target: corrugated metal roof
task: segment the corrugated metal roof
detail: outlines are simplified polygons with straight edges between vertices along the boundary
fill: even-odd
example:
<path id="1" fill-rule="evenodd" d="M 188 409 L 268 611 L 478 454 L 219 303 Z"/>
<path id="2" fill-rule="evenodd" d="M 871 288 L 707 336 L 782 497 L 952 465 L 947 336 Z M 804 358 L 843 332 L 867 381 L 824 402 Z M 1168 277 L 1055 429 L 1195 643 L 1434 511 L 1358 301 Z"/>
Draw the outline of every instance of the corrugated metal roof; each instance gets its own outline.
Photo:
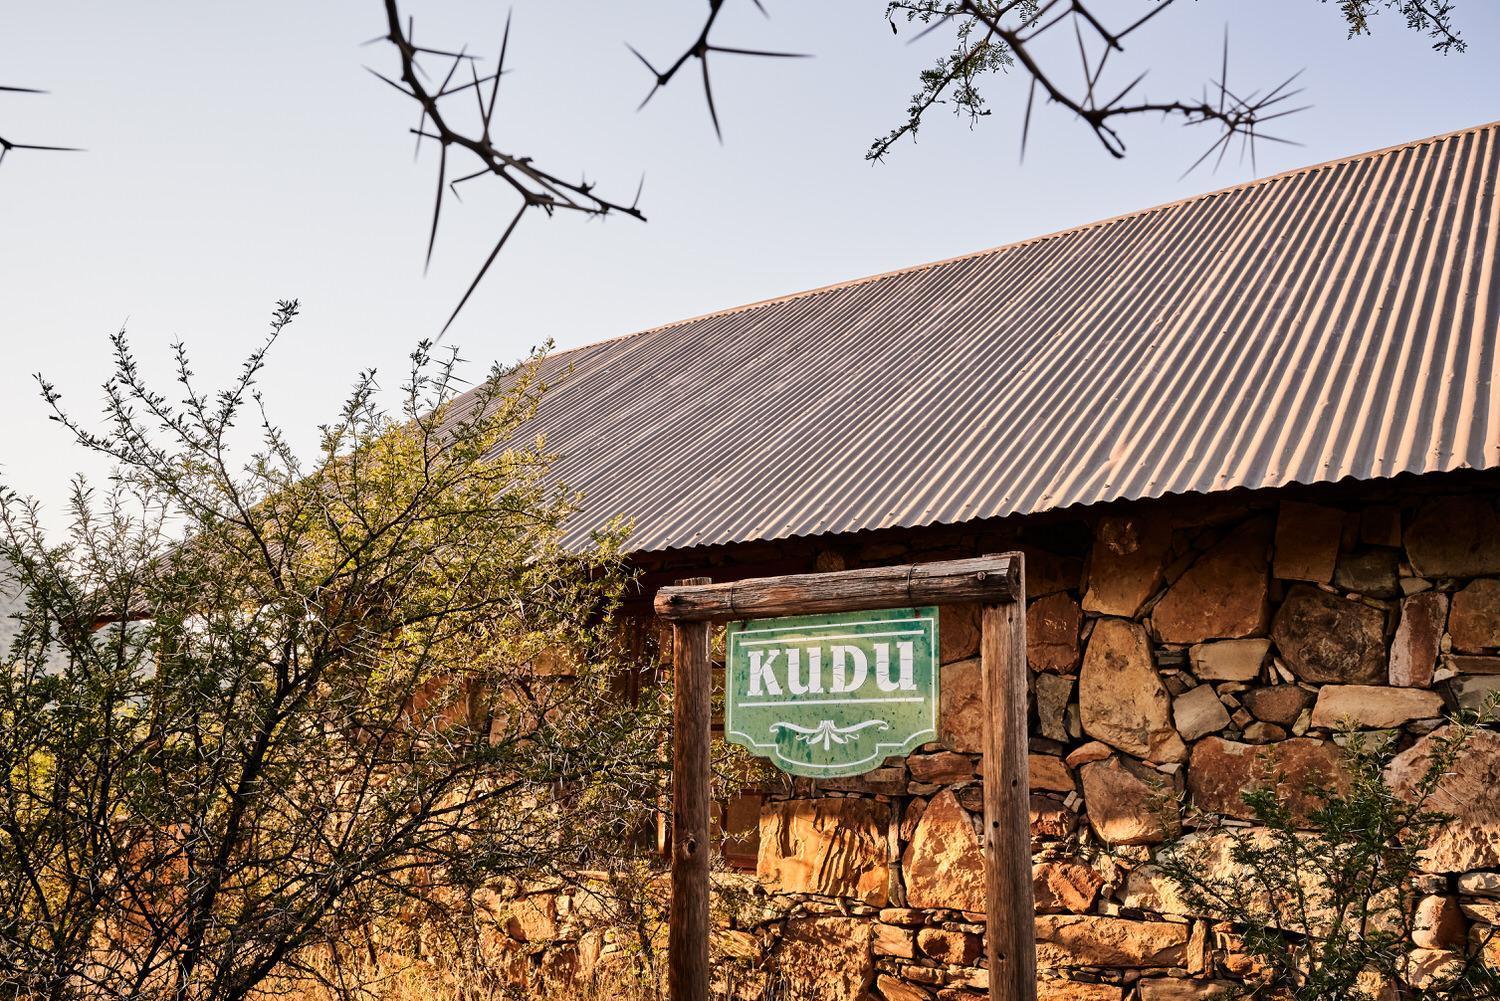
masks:
<path id="1" fill-rule="evenodd" d="M 546 397 L 535 426 L 562 455 L 555 473 L 585 496 L 574 539 L 620 513 L 635 520 L 630 549 L 640 551 L 961 521 L 1116 500 L 1500 465 L 1500 405 L 1494 385 L 1500 345 L 1499 204 L 1500 122 L 1301 170 L 984 252 L 703 316 L 557 355 L 573 374 Z"/>

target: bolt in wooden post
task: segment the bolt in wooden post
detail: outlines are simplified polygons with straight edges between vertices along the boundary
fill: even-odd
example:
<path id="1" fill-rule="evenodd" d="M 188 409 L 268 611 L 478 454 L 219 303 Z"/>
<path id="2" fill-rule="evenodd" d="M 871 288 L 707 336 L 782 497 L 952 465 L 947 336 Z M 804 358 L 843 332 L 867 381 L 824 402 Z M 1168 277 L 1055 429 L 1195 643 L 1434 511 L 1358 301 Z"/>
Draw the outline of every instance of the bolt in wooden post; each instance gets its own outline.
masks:
<path id="1" fill-rule="evenodd" d="M 1031 875 L 1027 723 L 1028 675 L 1026 658 L 1024 568 L 1020 595 L 1008 602 L 983 606 L 981 656 L 984 758 L 984 840 L 987 924 L 986 935 L 990 1001 L 1036 1001 L 1034 915 Z"/>
<path id="2" fill-rule="evenodd" d="M 673 1001 L 707 1001 L 709 994 L 709 862 L 711 678 L 710 673 L 710 623 L 705 621 L 674 622 L 674 690 L 672 776 L 671 899 L 669 918 L 669 998 Z M 709 584 L 710 578 L 692 578 L 678 582 L 683 585 Z"/>

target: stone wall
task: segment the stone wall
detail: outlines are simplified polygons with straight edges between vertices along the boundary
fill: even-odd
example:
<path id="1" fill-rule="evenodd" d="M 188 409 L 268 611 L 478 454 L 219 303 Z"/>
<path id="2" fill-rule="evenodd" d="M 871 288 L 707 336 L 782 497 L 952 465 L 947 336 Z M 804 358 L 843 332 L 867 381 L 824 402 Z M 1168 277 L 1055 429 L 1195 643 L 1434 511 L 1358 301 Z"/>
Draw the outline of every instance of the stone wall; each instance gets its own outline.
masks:
<path id="1" fill-rule="evenodd" d="M 1043 1001 L 1183 1001 L 1214 996 L 1215 985 L 1246 969 L 1227 929 L 1191 912 L 1151 877 L 1150 860 L 1163 839 L 1193 826 L 1194 810 L 1247 818 L 1240 794 L 1271 761 L 1288 775 L 1287 798 L 1302 809 L 1301 782 L 1339 767 L 1334 732 L 1342 726 L 1399 731 L 1409 749 L 1396 761 L 1396 780 L 1420 767 L 1425 742 L 1456 704 L 1473 705 L 1500 685 L 1500 490 L 1494 477 L 1453 475 L 1406 482 L 1265 493 L 1236 499 L 1187 499 L 988 525 L 724 550 L 687 565 L 648 567 L 659 576 L 743 576 L 773 562 L 829 569 L 952 557 L 1022 547 L 1028 559 L 1028 655 L 1031 671 L 1031 830 Z M 748 897 L 716 935 L 720 951 L 735 957 L 741 994 L 804 998 L 962 1001 L 984 997 L 982 863 L 976 826 L 981 807 L 977 608 L 957 606 L 941 609 L 942 673 L 941 740 L 854 780 L 781 780 L 761 809 L 757 870 Z M 1426 922 L 1411 946 L 1435 961 L 1486 934 L 1500 907 L 1500 735 L 1484 733 L 1443 788 L 1443 808 L 1457 814 L 1426 858 Z"/>

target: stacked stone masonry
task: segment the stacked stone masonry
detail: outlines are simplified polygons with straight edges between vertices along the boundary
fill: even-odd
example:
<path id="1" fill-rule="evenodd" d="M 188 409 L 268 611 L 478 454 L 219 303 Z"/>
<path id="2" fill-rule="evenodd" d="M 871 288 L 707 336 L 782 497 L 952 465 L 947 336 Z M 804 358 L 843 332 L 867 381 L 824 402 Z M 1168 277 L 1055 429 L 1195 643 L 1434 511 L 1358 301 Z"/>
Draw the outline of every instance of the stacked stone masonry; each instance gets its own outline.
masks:
<path id="1" fill-rule="evenodd" d="M 1500 687 L 1500 494 L 1492 477 L 1444 478 L 1173 501 L 975 528 L 942 528 L 734 551 L 670 572 L 730 575 L 741 560 L 789 559 L 824 569 L 919 561 L 1021 548 L 1027 555 L 1032 860 L 1042 1001 L 1187 1001 L 1210 998 L 1248 965 L 1228 928 L 1190 908 L 1152 875 L 1152 855 L 1166 838 L 1192 832 L 1197 811 L 1249 818 L 1241 796 L 1272 763 L 1288 778 L 1282 793 L 1296 814 L 1311 808 L 1302 787 L 1309 778 L 1338 778 L 1338 729 L 1397 731 L 1405 747 L 1389 776 L 1397 788 L 1420 772 L 1431 736 L 1457 706 L 1475 707 Z M 754 999 L 774 983 L 784 998 L 966 1001 L 985 997 L 983 871 L 976 823 L 981 809 L 978 616 L 973 606 L 942 608 L 941 739 L 856 779 L 821 782 L 783 777 L 763 802 L 755 876 L 736 877 L 753 902 L 723 920 L 715 935 L 716 954 L 731 957 L 735 993 Z M 1425 857 L 1426 881 L 1413 948 L 1435 963 L 1482 940 L 1500 917 L 1500 734 L 1484 731 L 1440 790 L 1441 808 L 1455 815 Z"/>

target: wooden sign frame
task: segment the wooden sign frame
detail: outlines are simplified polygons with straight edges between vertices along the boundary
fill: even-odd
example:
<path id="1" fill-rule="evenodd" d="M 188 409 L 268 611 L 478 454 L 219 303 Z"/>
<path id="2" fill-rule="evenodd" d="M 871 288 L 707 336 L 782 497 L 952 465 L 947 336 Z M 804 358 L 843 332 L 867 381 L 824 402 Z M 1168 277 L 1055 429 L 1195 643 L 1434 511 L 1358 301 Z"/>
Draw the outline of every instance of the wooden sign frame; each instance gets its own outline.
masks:
<path id="1" fill-rule="evenodd" d="M 1036 1001 L 1036 980 L 1031 865 L 1027 730 L 1028 674 L 1026 662 L 1024 558 L 1019 552 L 967 559 L 860 570 L 757 578 L 716 585 L 707 578 L 691 578 L 659 590 L 653 603 L 658 617 L 673 624 L 674 710 L 672 825 L 672 892 L 669 922 L 669 996 L 672 1001 L 707 1001 L 709 994 L 709 862 L 711 667 L 711 627 L 730 620 L 968 602 L 981 603 L 981 663 L 983 719 L 983 771 L 986 943 L 990 1001 Z"/>

